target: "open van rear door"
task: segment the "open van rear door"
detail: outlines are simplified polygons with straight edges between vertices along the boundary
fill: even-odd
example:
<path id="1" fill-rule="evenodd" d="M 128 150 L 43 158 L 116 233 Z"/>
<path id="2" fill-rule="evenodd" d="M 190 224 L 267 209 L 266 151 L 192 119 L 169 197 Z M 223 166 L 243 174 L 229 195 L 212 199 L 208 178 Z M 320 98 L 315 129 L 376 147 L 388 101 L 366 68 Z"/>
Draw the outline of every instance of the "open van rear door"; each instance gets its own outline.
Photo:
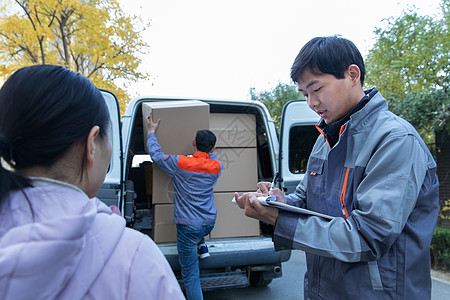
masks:
<path id="1" fill-rule="evenodd" d="M 293 192 L 298 184 L 303 178 L 306 171 L 308 158 L 319 133 L 315 127 L 320 118 L 316 113 L 311 110 L 305 100 L 291 100 L 283 106 L 283 111 L 281 121 L 280 135 L 279 166 L 281 189 L 287 194 Z"/>
<path id="2" fill-rule="evenodd" d="M 123 192 L 122 175 L 122 170 L 123 166 L 122 157 L 123 153 L 122 148 L 121 125 L 119 104 L 115 95 L 108 91 L 102 90 L 101 91 L 109 110 L 111 121 L 111 135 L 112 153 L 111 160 L 103 185 L 96 196 L 108 205 L 115 205 L 122 209 L 123 208 L 122 197 Z"/>

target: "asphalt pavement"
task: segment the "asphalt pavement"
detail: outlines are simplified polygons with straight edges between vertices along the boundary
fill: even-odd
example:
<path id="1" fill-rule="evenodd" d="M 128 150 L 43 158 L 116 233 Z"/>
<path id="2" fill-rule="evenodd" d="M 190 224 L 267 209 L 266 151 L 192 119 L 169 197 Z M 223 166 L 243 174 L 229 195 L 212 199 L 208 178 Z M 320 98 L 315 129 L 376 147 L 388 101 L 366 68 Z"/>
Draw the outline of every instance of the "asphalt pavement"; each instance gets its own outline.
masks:
<path id="1" fill-rule="evenodd" d="M 306 270 L 305 255 L 303 251 L 295 250 L 297 251 L 292 251 L 291 259 L 282 265 L 283 271 L 283 277 L 275 279 L 266 287 L 259 288 L 253 287 L 238 289 L 232 289 L 204 292 L 204 300 L 225 300 L 244 299 L 249 300 L 272 299 L 282 300 L 287 299 L 294 299 L 303 300 L 303 276 Z M 432 293 L 431 300 L 446 300 L 450 299 L 450 283 L 433 277 L 432 280 Z"/>

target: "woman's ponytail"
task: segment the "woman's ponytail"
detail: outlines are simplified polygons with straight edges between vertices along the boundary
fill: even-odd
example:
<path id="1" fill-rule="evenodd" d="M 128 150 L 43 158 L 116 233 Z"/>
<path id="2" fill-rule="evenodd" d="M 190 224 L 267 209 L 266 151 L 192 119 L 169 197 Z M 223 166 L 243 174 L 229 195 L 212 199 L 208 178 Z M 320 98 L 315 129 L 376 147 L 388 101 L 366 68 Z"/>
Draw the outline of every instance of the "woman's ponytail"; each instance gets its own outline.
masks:
<path id="1" fill-rule="evenodd" d="M 9 140 L 2 136 L 0 136 L 0 199 L 0 203 L 5 196 L 11 191 L 14 190 L 21 189 L 30 185 L 29 181 L 24 177 L 17 174 L 13 171 L 14 160 L 13 151 L 13 144 Z"/>

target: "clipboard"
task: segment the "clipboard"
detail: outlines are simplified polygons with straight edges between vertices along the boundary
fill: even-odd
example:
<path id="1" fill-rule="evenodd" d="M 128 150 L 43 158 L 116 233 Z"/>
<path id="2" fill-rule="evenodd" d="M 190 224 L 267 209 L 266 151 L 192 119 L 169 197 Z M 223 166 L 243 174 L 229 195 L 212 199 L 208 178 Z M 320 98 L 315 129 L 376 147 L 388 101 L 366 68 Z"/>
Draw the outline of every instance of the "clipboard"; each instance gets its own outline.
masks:
<path id="1" fill-rule="evenodd" d="M 330 220 L 334 220 L 332 219 L 336 218 L 328 215 L 313 211 L 307 209 L 301 208 L 284 203 L 276 201 L 276 197 L 274 196 L 268 196 L 266 197 L 257 197 L 258 201 L 263 205 L 274 207 L 283 210 L 296 213 L 316 216 L 324 218 Z M 233 198 L 231 202 L 237 205 L 237 203 L 234 198 Z"/>

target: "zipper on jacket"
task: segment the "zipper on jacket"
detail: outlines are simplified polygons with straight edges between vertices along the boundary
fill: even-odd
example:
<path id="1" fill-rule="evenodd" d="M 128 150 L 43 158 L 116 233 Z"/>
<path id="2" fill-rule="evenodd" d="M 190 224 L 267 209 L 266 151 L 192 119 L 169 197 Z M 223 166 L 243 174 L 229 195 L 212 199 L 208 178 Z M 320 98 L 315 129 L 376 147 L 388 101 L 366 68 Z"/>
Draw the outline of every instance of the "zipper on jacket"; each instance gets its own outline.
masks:
<path id="1" fill-rule="evenodd" d="M 343 186 L 340 197 L 340 201 L 342 206 L 342 211 L 346 219 L 349 218 L 349 217 L 345 202 L 345 197 L 347 185 L 348 179 L 349 169 L 351 168 L 347 168 L 346 173 L 344 180 Z"/>
<path id="2" fill-rule="evenodd" d="M 349 217 L 345 202 L 345 197 L 347 185 L 349 170 L 351 168 L 347 168 L 346 173 L 344 180 L 343 186 L 340 197 L 340 201 L 342 206 L 342 212 L 346 219 L 350 218 Z M 332 148 L 327 136 L 321 128 L 320 128 L 317 123 L 315 126 L 318 131 L 324 136 L 331 149 Z M 343 124 L 340 129 L 339 134 L 339 139 L 345 128 L 345 124 Z M 313 173 L 312 171 L 310 175 L 315 175 L 317 174 Z"/>
<path id="3" fill-rule="evenodd" d="M 345 197 L 348 179 L 349 169 L 351 168 L 347 168 L 346 173 L 344 180 L 343 187 L 341 193 L 340 199 L 342 207 L 342 211 L 346 219 L 350 218 L 349 217 L 345 202 Z M 340 129 L 339 135 L 339 139 L 345 128 L 345 124 L 343 124 Z"/>

